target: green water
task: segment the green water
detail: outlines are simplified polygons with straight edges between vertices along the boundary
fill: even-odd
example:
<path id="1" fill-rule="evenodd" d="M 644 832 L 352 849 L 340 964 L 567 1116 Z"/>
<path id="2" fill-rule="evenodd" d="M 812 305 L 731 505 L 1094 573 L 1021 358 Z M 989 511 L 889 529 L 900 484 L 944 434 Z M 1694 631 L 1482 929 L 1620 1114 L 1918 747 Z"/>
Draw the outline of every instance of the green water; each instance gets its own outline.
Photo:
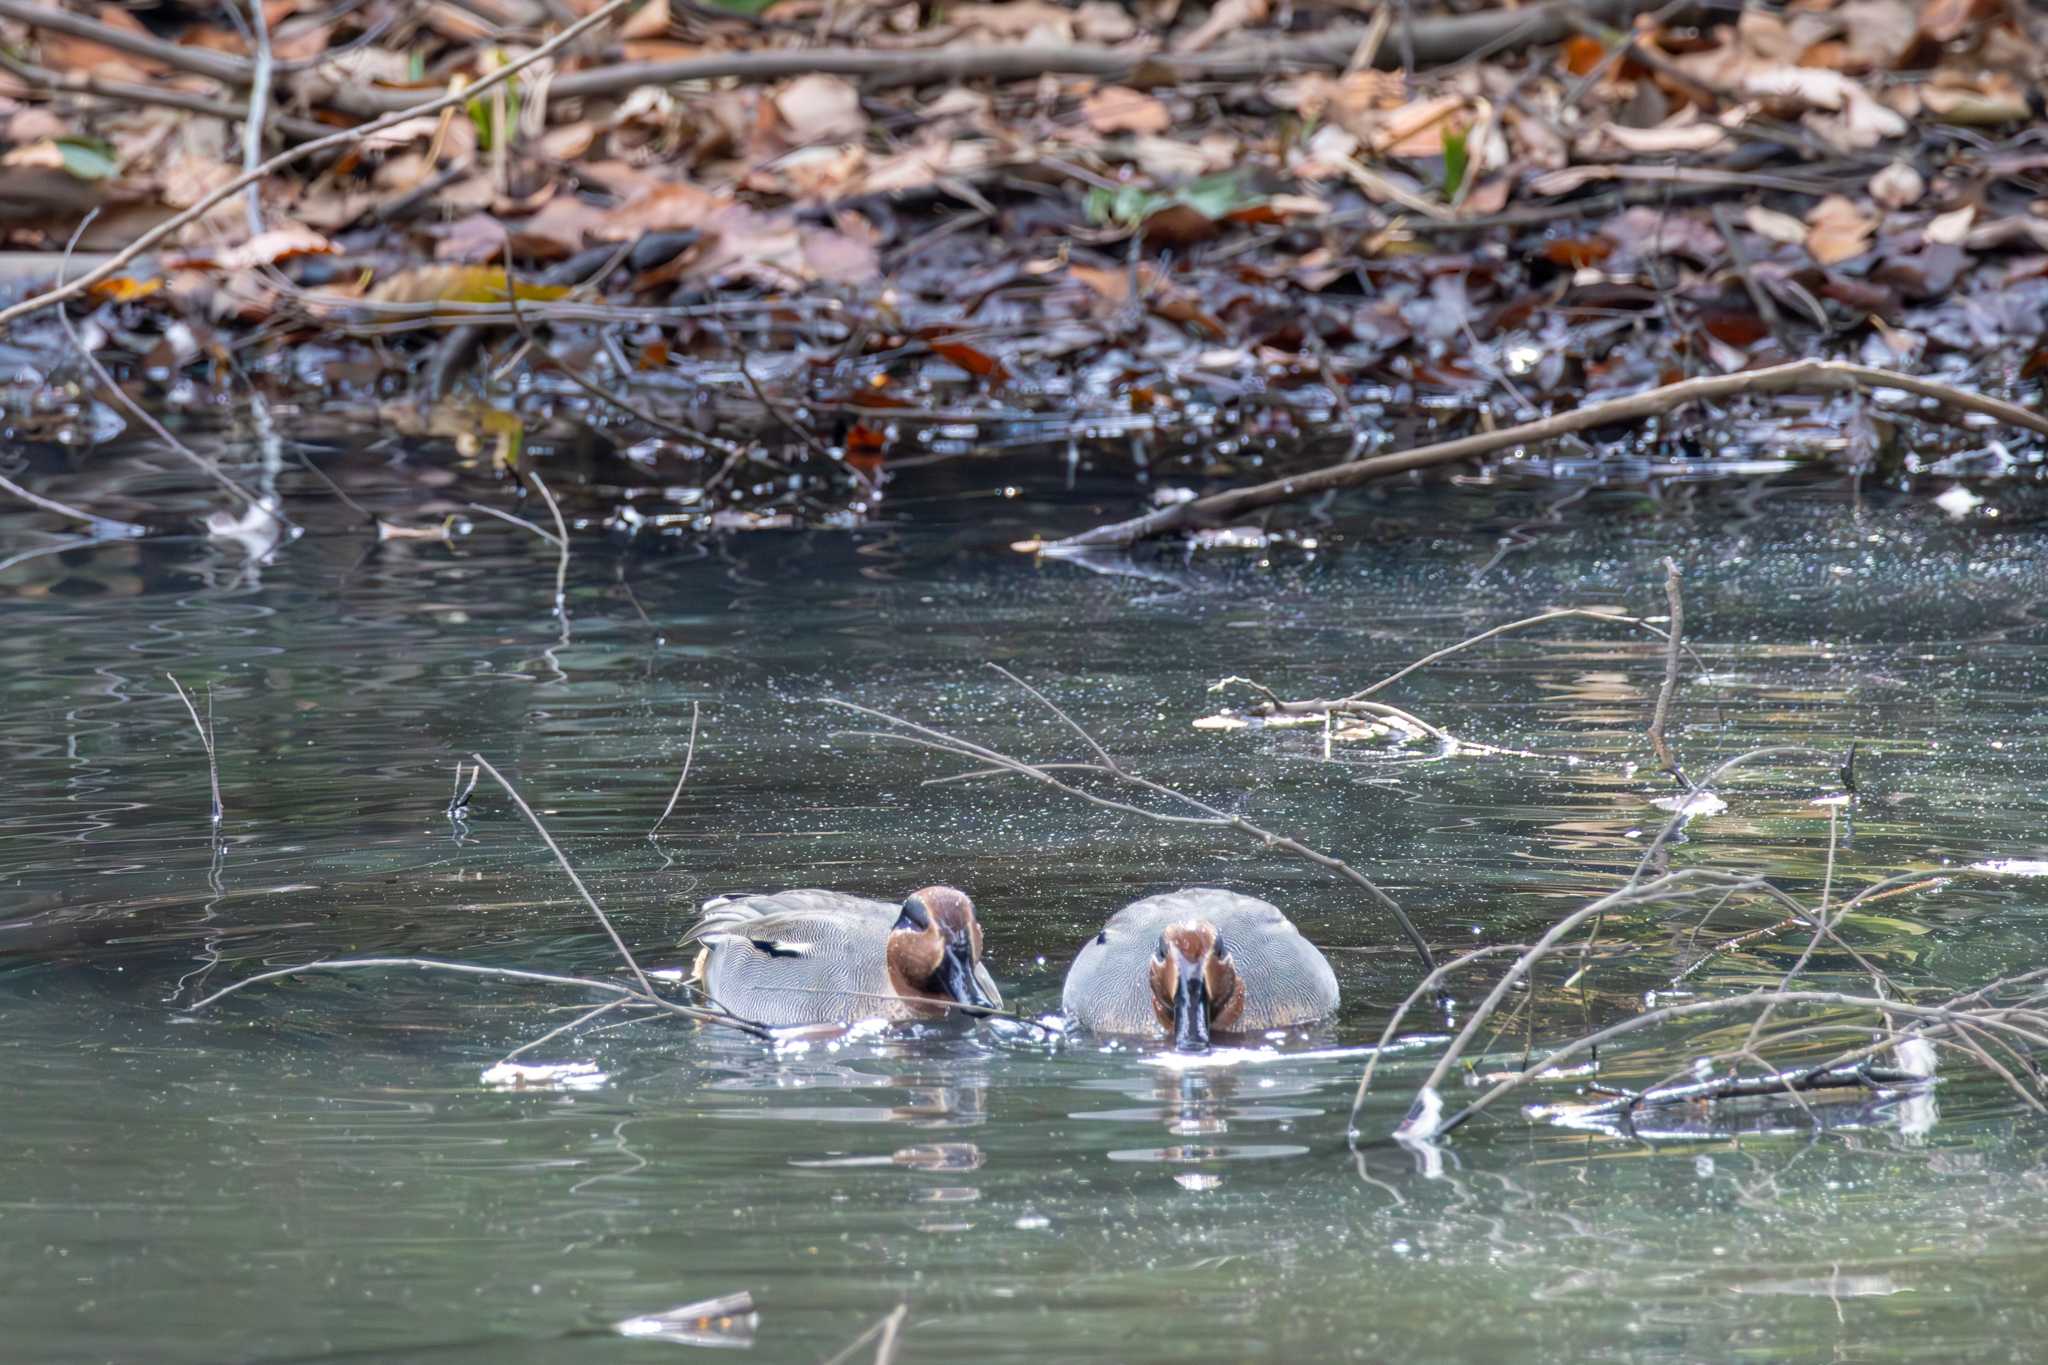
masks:
<path id="1" fill-rule="evenodd" d="M 1007 541 L 1089 521 L 1090 503 L 1003 472 L 908 489 L 875 529 L 631 544 L 591 524 L 573 537 L 567 639 L 551 612 L 553 553 L 514 529 L 485 524 L 455 546 L 371 542 L 310 480 L 285 482 L 309 534 L 255 564 L 232 542 L 112 544 L 26 559 L 0 573 L 9 798 L 0 832 L 0 1061 L 8 1081 L 0 1159 L 0 1329 L 11 1361 L 664 1361 L 713 1348 L 620 1336 L 610 1323 L 744 1290 L 759 1316 L 724 1339 L 766 1362 L 824 1360 L 903 1303 L 899 1361 L 2033 1360 L 2048 1326 L 2048 1126 L 1994 1083 L 1947 1073 L 1931 1104 L 1831 1103 L 1820 1131 L 1781 1105 L 1673 1117 L 1651 1138 L 1564 1129 L 1503 1105 L 1431 1151 L 1344 1137 L 1357 1057 L 1298 1057 L 1180 1074 L 1133 1048 L 988 1031 L 774 1047 L 650 1021 L 552 1043 L 528 1059 L 594 1063 L 595 1089 L 493 1091 L 482 1070 L 588 1003 L 580 994 L 398 971 L 310 977 L 247 990 L 194 1017 L 180 1005 L 262 968 L 339 955 L 417 955 L 604 976 L 617 962 L 543 848 L 487 781 L 460 825 L 445 816 L 457 756 L 479 749 L 518 783 L 650 964 L 670 965 L 696 902 L 721 891 L 818 884 L 890 897 L 942 880 L 973 892 L 1011 1005 L 1052 1011 L 1068 956 L 1113 908 L 1149 890 L 1216 882 L 1274 898 L 1333 956 L 1345 996 L 1340 1018 L 1282 1050 L 1355 1048 L 1374 1039 L 1415 975 L 1394 925 L 1335 879 L 1241 840 L 1150 825 L 1019 786 L 922 786 L 947 760 L 839 738 L 822 697 L 858 699 L 1038 757 L 1075 757 L 1075 743 L 981 665 L 998 660 L 1046 688 L 1138 769 L 1350 859 L 1380 879 L 1441 947 L 1526 940 L 1628 871 L 1661 818 L 1641 736 L 1661 668 L 1654 642 L 1565 623 L 1463 654 L 1384 695 L 1464 735 L 1546 756 L 1447 758 L 1298 731 L 1197 731 L 1217 677 L 1250 673 L 1295 696 L 1350 690 L 1439 645 L 1546 605 L 1660 606 L 1661 557 L 1686 564 L 1691 638 L 1712 672 L 1682 692 L 1672 735 L 1693 766 L 1763 743 L 1859 745 L 1862 794 L 1836 861 L 1837 886 L 1913 869 L 1963 873 L 1941 889 L 1876 905 L 1843 932 L 1907 986 L 1965 986 L 2040 963 L 2048 882 L 1965 872 L 1976 861 L 2044 858 L 2044 544 L 2015 494 L 1995 521 L 1819 489 L 1776 495 L 1758 517 L 1590 498 L 1474 583 L 1499 534 L 1543 501 L 1493 492 L 1404 493 L 1344 515 L 1312 554 L 1144 559 L 1123 574 L 1018 559 Z M 1757 869 L 1810 896 L 1822 880 L 1832 774 L 1774 768 L 1725 784 L 1728 812 L 1693 823 L 1670 863 Z M 1608 934 L 1641 950 L 1569 992 L 1556 971 L 1486 1064 L 1626 1015 L 1688 961 L 1692 917 L 1624 916 Z M 1687 983 L 1707 995 L 1775 981 L 1804 941 L 1780 936 L 1711 958 Z M 1363 1113 L 1371 1137 L 1398 1124 L 1437 1047 L 1421 1015 Z M 210 853 L 204 757 L 165 672 L 213 698 L 226 849 Z M 1609 1056 L 1602 1079 L 1643 1085 L 1712 1045 L 1671 1032 Z M 695 771 L 658 843 L 645 838 L 675 782 L 694 700 L 704 707 Z M 0 513 L 5 555 L 47 544 L 41 516 Z M 398 468 L 365 462 L 357 497 L 412 497 Z M 200 507 L 199 494 L 141 470 L 135 486 Z M 1722 911 L 1706 937 L 1767 924 L 1767 913 Z M 1821 953 L 1815 980 L 1855 989 L 1848 962 Z"/>

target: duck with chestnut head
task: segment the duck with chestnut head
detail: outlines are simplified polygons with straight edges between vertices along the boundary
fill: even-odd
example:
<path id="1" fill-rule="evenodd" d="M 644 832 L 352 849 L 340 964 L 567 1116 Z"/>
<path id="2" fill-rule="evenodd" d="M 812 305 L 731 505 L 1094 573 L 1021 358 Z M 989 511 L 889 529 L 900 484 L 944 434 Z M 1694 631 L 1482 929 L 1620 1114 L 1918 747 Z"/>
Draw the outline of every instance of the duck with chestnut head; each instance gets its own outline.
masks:
<path id="1" fill-rule="evenodd" d="M 872 1018 L 907 1020 L 966 1013 L 954 1006 L 1001 1009 L 1001 994 L 981 961 L 982 934 L 971 900 L 956 888 L 932 885 L 897 904 L 814 888 L 709 900 L 684 942 L 700 944 L 694 979 L 714 1002 L 740 1017 L 772 1026 L 851 1022 Z"/>
<path id="2" fill-rule="evenodd" d="M 1208 1049 L 1212 1035 L 1251 1034 L 1312 1022 L 1334 1012 L 1340 994 L 1327 960 L 1273 904 L 1216 888 L 1192 888 L 1146 898 L 1121 909 L 1079 952 L 1066 978 L 1062 1007 L 1073 1023 L 1100 1034 L 1165 1037 L 1180 1051 L 1199 1052 Z"/>

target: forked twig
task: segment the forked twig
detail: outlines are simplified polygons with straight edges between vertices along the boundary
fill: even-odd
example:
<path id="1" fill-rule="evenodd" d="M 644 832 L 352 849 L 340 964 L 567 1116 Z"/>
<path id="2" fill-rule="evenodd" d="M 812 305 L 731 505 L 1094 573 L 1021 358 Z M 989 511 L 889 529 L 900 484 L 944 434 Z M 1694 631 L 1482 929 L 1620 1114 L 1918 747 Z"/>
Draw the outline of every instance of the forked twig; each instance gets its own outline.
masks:
<path id="1" fill-rule="evenodd" d="M 824 1361 L 820 1365 L 846 1365 L 860 1349 L 879 1338 L 876 1350 L 872 1358 L 872 1365 L 892 1365 L 896 1355 L 901 1325 L 908 1313 L 908 1303 L 903 1303 L 868 1328 L 847 1346 Z"/>

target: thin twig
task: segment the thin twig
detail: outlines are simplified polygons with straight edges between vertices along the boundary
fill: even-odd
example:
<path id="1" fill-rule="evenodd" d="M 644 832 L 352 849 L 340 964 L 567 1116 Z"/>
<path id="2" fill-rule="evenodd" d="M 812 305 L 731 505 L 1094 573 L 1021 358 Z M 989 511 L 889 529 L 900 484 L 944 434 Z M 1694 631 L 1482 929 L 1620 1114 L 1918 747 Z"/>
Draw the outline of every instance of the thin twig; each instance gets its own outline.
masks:
<path id="1" fill-rule="evenodd" d="M 98 515 L 40 495 L 29 490 L 4 476 L 0 476 L 0 489 L 40 508 L 83 523 L 92 528 L 97 538 L 134 538 L 150 534 L 149 528 L 137 524 Z"/>
<path id="2" fill-rule="evenodd" d="M 698 731 L 700 704 L 693 699 L 692 703 L 691 722 L 685 760 L 677 783 L 663 812 L 648 832 L 647 838 L 653 839 L 676 805 L 691 770 Z"/>
<path id="3" fill-rule="evenodd" d="M 562 540 L 556 534 L 533 522 L 510 513 L 479 503 L 471 502 L 465 505 L 470 509 L 519 527 L 531 532 L 552 546 L 561 546 Z"/>
<path id="4" fill-rule="evenodd" d="M 560 1036 L 574 1031 L 611 1011 L 636 1002 L 632 998 L 621 997 L 603 1003 L 580 1014 L 574 1019 L 549 1031 L 538 1037 L 515 1048 L 500 1059 L 494 1066 L 502 1066 Z"/>
<path id="5" fill-rule="evenodd" d="M 567 528 L 554 495 L 536 470 L 528 470 L 528 477 L 541 495 L 552 515 L 556 526 L 554 541 L 558 549 L 558 557 L 554 601 L 555 612 L 562 620 L 566 637 L 568 618 L 566 606 L 566 582 L 570 553 Z"/>
<path id="6" fill-rule="evenodd" d="M 1648 732 L 1648 738 L 1664 771 L 1684 787 L 1688 786 L 1677 757 L 1666 740 L 1665 729 L 1679 680 L 1679 658 L 1683 629 L 1682 575 L 1674 559 L 1667 557 L 1664 561 L 1666 572 L 1665 584 L 1670 622 L 1666 643 L 1665 671 Z"/>
<path id="7" fill-rule="evenodd" d="M 244 127 L 243 168 L 245 174 L 253 173 L 261 164 L 265 125 L 271 99 L 273 55 L 269 25 L 262 0 L 248 0 L 249 22 L 253 31 L 255 52 L 253 72 Z M 260 181 L 252 180 L 245 190 L 248 228 L 252 239 L 264 231 Z"/>
<path id="8" fill-rule="evenodd" d="M 211 790 L 211 824 L 217 831 L 222 823 L 224 812 L 219 783 L 214 735 L 211 725 L 211 687 L 208 691 L 209 703 L 208 722 L 203 724 L 192 700 L 176 677 L 166 672 L 167 679 L 171 681 L 192 720 L 207 757 Z"/>
<path id="9" fill-rule="evenodd" d="M 647 996 L 661 1000 L 650 980 L 606 914 L 598 904 L 542 822 L 507 779 L 479 753 L 471 753 L 471 760 L 492 776 L 531 824 L 609 937 Z"/>
<path id="10" fill-rule="evenodd" d="M 843 1349 L 823 1361 L 820 1365 L 846 1365 L 858 1350 L 880 1337 L 872 1365 L 889 1365 L 893 1361 L 900 1326 L 908 1311 L 908 1304 L 900 1304 L 890 1313 L 869 1327 Z"/>

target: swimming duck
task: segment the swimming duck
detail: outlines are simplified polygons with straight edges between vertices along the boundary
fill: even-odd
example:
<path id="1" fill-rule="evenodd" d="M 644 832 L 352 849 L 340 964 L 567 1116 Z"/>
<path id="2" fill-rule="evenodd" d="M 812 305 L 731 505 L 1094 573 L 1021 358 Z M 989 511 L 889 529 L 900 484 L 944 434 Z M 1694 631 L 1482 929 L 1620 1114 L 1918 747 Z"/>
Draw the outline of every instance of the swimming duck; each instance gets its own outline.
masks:
<path id="1" fill-rule="evenodd" d="M 1206 1051 L 1211 1033 L 1251 1033 L 1313 1021 L 1334 1011 L 1339 999 L 1338 983 L 1326 959 L 1273 904 L 1223 889 L 1191 888 L 1145 898 L 1122 909 L 1079 952 L 1064 982 L 1063 1008 L 1072 1021 L 1097 1033 L 1168 1036 L 1179 1051 Z"/>
<path id="2" fill-rule="evenodd" d="M 877 1017 L 896 1020 L 936 1017 L 955 1012 L 938 1001 L 1000 1009 L 1002 996 L 981 962 L 982 935 L 970 898 L 955 888 L 935 885 L 913 893 L 899 905 L 828 890 L 807 889 L 714 898 L 703 906 L 701 918 L 683 941 L 701 943 L 694 978 L 717 1004 L 742 1018 L 773 1026 L 844 1022 Z"/>

